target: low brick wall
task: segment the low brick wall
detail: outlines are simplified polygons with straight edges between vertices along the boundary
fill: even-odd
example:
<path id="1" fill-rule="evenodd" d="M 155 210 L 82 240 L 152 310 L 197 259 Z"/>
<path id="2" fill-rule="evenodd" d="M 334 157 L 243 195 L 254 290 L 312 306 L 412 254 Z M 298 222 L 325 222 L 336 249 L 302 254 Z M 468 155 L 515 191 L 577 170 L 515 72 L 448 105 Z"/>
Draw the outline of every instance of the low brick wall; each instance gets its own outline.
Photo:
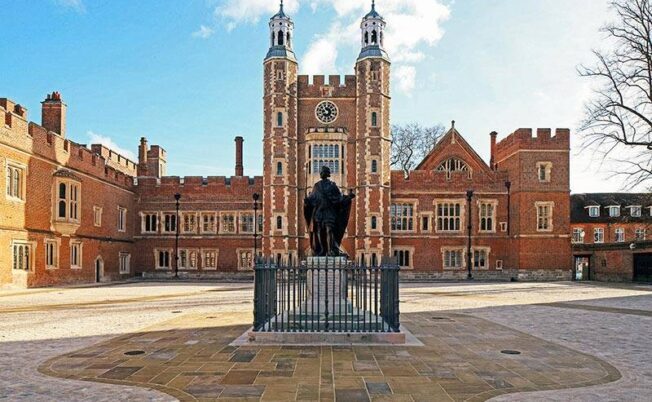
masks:
<path id="1" fill-rule="evenodd" d="M 179 279 L 196 280 L 219 281 L 248 282 L 253 282 L 254 276 L 253 272 L 207 272 L 195 272 L 191 273 L 187 272 L 179 272 Z M 170 272 L 142 272 L 142 279 L 147 280 L 170 279 L 174 277 L 174 273 Z"/>
<path id="2" fill-rule="evenodd" d="M 472 273 L 474 279 L 484 281 L 501 281 L 506 282 L 511 281 L 538 282 L 561 281 L 568 281 L 572 279 L 572 270 L 548 270 L 544 269 L 536 270 L 512 270 L 506 269 L 501 271 L 480 271 L 474 270 Z M 405 282 L 434 281 L 456 281 L 467 280 L 467 271 L 441 271 L 433 272 L 401 271 L 401 280 Z"/>

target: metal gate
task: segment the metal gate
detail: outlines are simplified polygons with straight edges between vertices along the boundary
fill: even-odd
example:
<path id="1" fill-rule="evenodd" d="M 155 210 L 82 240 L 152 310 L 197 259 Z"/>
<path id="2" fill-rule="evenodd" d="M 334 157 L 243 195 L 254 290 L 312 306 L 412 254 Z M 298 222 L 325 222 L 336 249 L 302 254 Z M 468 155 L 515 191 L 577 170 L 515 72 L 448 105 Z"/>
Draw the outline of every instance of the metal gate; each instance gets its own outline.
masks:
<path id="1" fill-rule="evenodd" d="M 648 253 L 644 254 L 634 254 L 634 281 L 647 282 L 652 282 L 652 253 Z"/>

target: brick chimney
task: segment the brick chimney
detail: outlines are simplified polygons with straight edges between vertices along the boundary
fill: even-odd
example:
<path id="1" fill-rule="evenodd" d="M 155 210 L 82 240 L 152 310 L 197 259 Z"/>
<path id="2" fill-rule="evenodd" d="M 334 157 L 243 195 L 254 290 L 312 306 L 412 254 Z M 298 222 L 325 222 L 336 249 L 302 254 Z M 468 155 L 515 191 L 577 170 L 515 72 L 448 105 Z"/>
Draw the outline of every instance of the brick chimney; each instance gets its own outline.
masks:
<path id="1" fill-rule="evenodd" d="M 140 142 L 138 156 L 138 176 L 147 176 L 148 164 L 148 143 L 146 137 L 141 137 Z"/>
<path id="2" fill-rule="evenodd" d="M 495 161 L 496 154 L 497 134 L 498 133 L 494 131 L 490 133 L 491 141 L 491 153 L 490 166 L 492 170 L 496 170 L 496 159 Z"/>
<path id="3" fill-rule="evenodd" d="M 240 135 L 235 138 L 236 147 L 235 175 L 239 177 L 244 176 L 243 165 L 243 145 L 244 139 Z"/>
<path id="4" fill-rule="evenodd" d="M 42 126 L 46 129 L 65 137 L 66 131 L 66 104 L 62 102 L 60 93 L 55 91 L 51 94 L 48 94 L 46 98 L 42 103 Z"/>

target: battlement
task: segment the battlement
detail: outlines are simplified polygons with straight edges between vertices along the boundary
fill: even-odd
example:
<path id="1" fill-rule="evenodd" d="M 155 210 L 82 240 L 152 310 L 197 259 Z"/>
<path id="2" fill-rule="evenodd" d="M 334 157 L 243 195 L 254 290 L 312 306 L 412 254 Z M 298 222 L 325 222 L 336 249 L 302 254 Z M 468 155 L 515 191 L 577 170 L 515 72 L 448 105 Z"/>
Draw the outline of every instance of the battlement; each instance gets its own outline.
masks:
<path id="1" fill-rule="evenodd" d="M 520 128 L 496 144 L 495 160 L 499 161 L 519 150 L 570 150 L 570 130 L 564 128 L 556 129 L 554 135 L 552 135 L 552 130 L 548 128 L 540 128 L 536 130 L 536 134 L 533 133 L 533 129 L 525 128 Z"/>
<path id="2" fill-rule="evenodd" d="M 187 176 L 183 177 L 177 176 L 165 176 L 160 178 L 148 177 L 139 178 L 138 183 L 138 187 L 149 187 L 147 186 L 160 187 L 170 186 L 177 187 L 182 187 L 187 189 L 192 188 L 229 188 L 232 190 L 246 189 L 256 187 L 262 187 L 263 183 L 263 176 L 250 177 L 244 176 L 233 176 L 229 177 L 223 176 L 210 176 L 206 177 L 198 176 Z"/>
<path id="3" fill-rule="evenodd" d="M 137 191 L 144 199 L 151 198 L 172 200 L 175 194 L 180 193 L 184 200 L 198 200 L 226 201 L 251 200 L 254 193 L 262 193 L 263 187 L 263 177 L 254 177 L 232 176 L 234 177 L 214 176 L 205 177 L 195 176 L 182 177 L 174 176 L 165 176 L 160 178 L 152 177 L 139 178 L 137 184 Z"/>
<path id="4" fill-rule="evenodd" d="M 322 75 L 316 75 L 312 76 L 304 75 L 299 75 L 297 79 L 299 97 L 352 97 L 356 96 L 356 89 L 357 79 L 355 75 L 346 75 L 343 83 L 341 75 L 328 75 L 328 83 L 326 83 L 326 76 Z"/>
<path id="5" fill-rule="evenodd" d="M 129 188 L 133 187 L 133 177 L 112 167 L 103 156 L 96 153 L 82 144 L 79 144 L 64 138 L 53 132 L 47 130 L 43 127 L 30 121 L 28 134 L 32 140 L 32 152 L 37 155 L 56 161 L 67 168 L 76 170 L 119 186 Z"/>
<path id="6" fill-rule="evenodd" d="M 27 129 L 27 117 L 28 119 L 27 109 L 11 100 L 7 98 L 0 98 L 0 114 L 4 119 L 4 126 L 8 128 L 26 131 Z"/>
<path id="7" fill-rule="evenodd" d="M 107 164 L 116 169 L 128 175 L 132 176 L 136 176 L 137 164 L 124 156 L 101 144 L 91 144 L 90 148 L 92 152 L 97 154 L 101 156 L 106 160 Z"/>

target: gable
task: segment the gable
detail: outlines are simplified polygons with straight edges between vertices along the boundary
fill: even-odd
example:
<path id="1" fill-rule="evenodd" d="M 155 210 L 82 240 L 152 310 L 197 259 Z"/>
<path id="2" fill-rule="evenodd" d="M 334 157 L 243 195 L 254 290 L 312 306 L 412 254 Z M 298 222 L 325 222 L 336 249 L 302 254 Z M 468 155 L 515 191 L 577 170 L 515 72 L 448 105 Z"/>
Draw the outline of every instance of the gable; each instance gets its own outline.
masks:
<path id="1" fill-rule="evenodd" d="M 454 127 L 445 134 L 431 151 L 419 164 L 415 170 L 428 170 L 445 171 L 449 169 L 453 171 L 465 171 L 469 170 L 473 172 L 481 171 L 488 173 L 492 172 L 490 168 Z"/>

